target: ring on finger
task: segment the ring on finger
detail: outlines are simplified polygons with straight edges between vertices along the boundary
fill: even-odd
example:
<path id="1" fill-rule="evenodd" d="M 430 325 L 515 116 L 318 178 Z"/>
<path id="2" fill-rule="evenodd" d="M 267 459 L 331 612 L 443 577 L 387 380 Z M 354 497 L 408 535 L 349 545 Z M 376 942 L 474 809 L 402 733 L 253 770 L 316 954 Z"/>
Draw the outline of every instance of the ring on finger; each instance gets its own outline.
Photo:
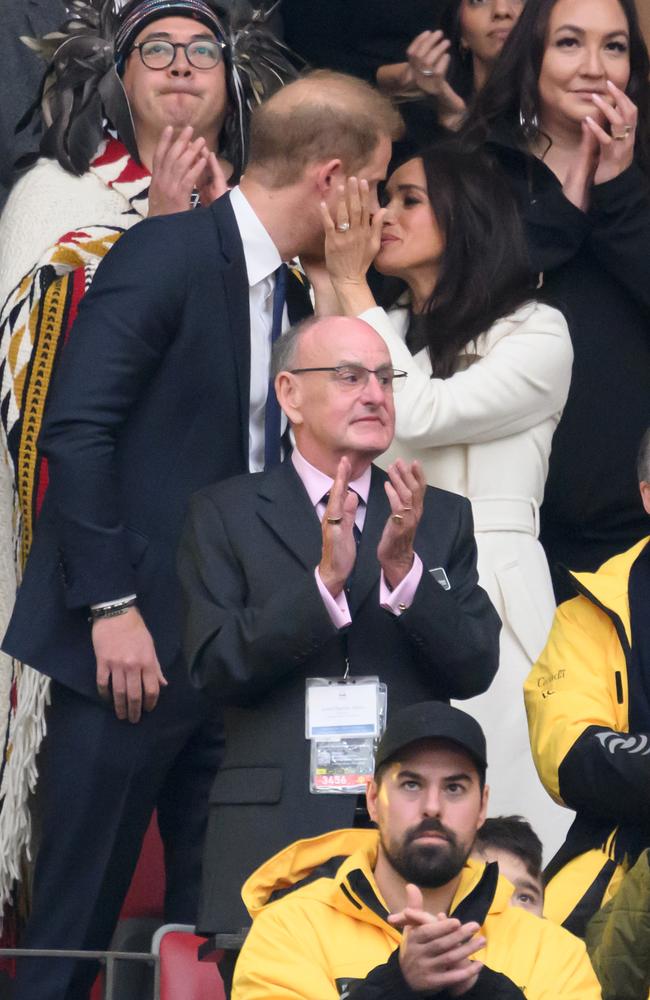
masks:
<path id="1" fill-rule="evenodd" d="M 391 518 L 394 523 L 398 524 L 402 523 L 404 519 L 402 514 L 396 513 L 392 515 L 391 514 Z"/>
<path id="2" fill-rule="evenodd" d="M 328 524 L 336 525 L 341 523 L 342 522 L 342 518 L 341 516 L 337 517 L 333 517 L 329 516 L 326 519 Z"/>
<path id="3" fill-rule="evenodd" d="M 408 512 L 413 510 L 413 507 L 411 506 L 402 506 L 402 508 L 401 508 L 403 512 Z"/>
<path id="4" fill-rule="evenodd" d="M 626 122 L 621 128 L 622 130 L 616 134 L 612 133 L 612 138 L 617 141 L 623 141 L 628 138 L 632 131 L 634 126 Z"/>
<path id="5" fill-rule="evenodd" d="M 434 70 L 420 67 L 417 71 L 420 74 L 426 77 L 432 77 L 434 74 Z"/>
<path id="6" fill-rule="evenodd" d="M 347 232 L 350 228 L 350 222 L 344 221 L 345 222 L 338 223 L 335 228 L 337 232 L 342 233 Z"/>

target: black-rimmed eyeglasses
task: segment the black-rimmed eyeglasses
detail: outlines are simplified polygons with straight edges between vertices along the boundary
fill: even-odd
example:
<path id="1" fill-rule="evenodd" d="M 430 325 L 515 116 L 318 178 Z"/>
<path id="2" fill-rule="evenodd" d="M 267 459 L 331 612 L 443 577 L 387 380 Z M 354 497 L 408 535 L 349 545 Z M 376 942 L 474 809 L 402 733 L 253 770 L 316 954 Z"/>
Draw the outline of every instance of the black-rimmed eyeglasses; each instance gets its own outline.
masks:
<path id="1" fill-rule="evenodd" d="M 331 373 L 335 381 L 342 389 L 351 390 L 359 390 L 365 387 L 368 383 L 370 376 L 374 375 L 379 385 L 384 392 L 398 392 L 408 375 L 405 371 L 394 369 L 389 366 L 383 366 L 377 369 L 368 369 L 363 366 L 350 364 L 330 367 L 320 367 L 302 368 L 290 370 L 290 374 L 301 374 L 315 372 Z"/>
<path id="2" fill-rule="evenodd" d="M 144 65 L 148 68 L 155 70 L 167 69 L 175 61 L 177 49 L 182 49 L 189 64 L 195 68 L 205 70 L 213 68 L 223 60 L 223 43 L 209 40 L 194 40 L 187 43 L 176 43 L 161 39 L 153 39 L 133 45 L 133 49 L 137 49 Z"/>

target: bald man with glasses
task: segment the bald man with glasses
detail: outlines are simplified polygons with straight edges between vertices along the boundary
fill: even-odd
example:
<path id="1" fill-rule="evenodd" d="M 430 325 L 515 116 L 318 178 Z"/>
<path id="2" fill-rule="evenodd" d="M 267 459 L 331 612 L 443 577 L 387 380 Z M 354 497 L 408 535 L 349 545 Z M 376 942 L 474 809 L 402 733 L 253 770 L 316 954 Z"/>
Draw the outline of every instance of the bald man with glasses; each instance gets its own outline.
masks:
<path id="1" fill-rule="evenodd" d="M 426 699 L 467 698 L 488 688 L 497 668 L 500 621 L 478 581 L 470 504 L 459 496 L 427 487 L 419 463 L 395 462 L 386 474 L 371 464 L 392 442 L 395 418 L 393 397 L 406 375 L 394 369 L 383 339 L 361 319 L 332 317 L 309 320 L 280 337 L 274 348 L 273 369 L 278 400 L 290 424 L 296 447 L 284 463 L 265 473 L 238 477 L 200 491 L 192 500 L 178 559 L 186 605 L 185 652 L 193 681 L 224 706 L 227 754 L 212 789 L 198 928 L 202 932 L 242 935 L 249 921 L 239 895 L 242 881 L 265 859 L 289 841 L 369 821 L 356 786 L 372 771 L 372 744 L 386 717 L 403 706 Z M 343 726 L 351 739 L 340 739 L 340 718 L 328 699 L 343 700 L 353 690 L 370 705 L 368 718 L 347 714 Z"/>

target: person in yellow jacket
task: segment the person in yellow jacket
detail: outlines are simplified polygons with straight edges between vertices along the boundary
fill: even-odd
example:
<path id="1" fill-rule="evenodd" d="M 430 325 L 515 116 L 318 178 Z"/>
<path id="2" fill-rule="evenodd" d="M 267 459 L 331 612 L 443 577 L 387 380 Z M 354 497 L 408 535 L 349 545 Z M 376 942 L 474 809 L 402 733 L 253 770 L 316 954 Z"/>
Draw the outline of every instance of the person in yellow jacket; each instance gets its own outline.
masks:
<path id="1" fill-rule="evenodd" d="M 486 865 L 469 858 L 476 832 L 485 819 L 487 803 L 485 738 L 477 722 L 464 712 L 439 702 L 424 702 L 401 710 L 390 722 L 377 750 L 374 780 L 368 785 L 368 810 L 379 830 L 340 830 L 295 843 L 264 864 L 245 883 L 242 894 L 254 922 L 235 969 L 232 1000 L 332 1000 L 354 996 L 354 1000 L 403 1000 L 434 994 L 441 1000 L 460 996 L 475 1000 L 594 1000 L 602 995 L 583 943 L 558 926 L 510 905 L 513 886 L 499 874 L 497 863 Z"/>
<path id="2" fill-rule="evenodd" d="M 524 691 L 533 756 L 541 780 L 555 801 L 576 810 L 576 818 L 560 851 L 546 868 L 545 915 L 582 937 L 592 914 L 616 894 L 626 870 L 634 863 L 642 850 L 650 846 L 650 535 L 625 552 L 605 562 L 596 573 L 571 573 L 578 596 L 562 604 L 557 610 L 548 642 L 526 681 Z M 650 515 L 650 427 L 640 446 L 638 465 L 641 496 L 645 510 Z"/>

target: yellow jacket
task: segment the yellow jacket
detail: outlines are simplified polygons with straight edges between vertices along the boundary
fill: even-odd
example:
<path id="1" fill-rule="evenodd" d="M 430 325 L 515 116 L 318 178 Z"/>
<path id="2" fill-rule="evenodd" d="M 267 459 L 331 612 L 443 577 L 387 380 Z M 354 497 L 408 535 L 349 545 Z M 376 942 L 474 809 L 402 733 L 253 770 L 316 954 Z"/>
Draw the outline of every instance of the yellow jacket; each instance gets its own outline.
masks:
<path id="1" fill-rule="evenodd" d="M 400 944 L 401 933 L 386 922 L 387 908 L 374 880 L 373 869 L 377 855 L 378 835 L 376 831 L 341 830 L 308 840 L 298 841 L 259 868 L 246 882 L 241 893 L 254 922 L 236 967 L 231 1000 L 333 1000 L 347 996 L 350 985 L 355 985 L 351 995 L 396 1000 L 413 995 L 408 988 L 397 993 L 377 987 L 367 990 L 367 976 L 378 967 L 389 969 L 389 960 Z M 487 991 L 484 996 L 523 997 L 532 1000 L 593 1000 L 602 996 L 583 943 L 558 926 L 508 904 L 513 888 L 495 869 L 469 859 L 461 875 L 461 880 L 450 911 L 464 921 L 477 919 L 488 944 L 475 957 L 510 980 L 505 993 Z"/>
<path id="2" fill-rule="evenodd" d="M 642 734 L 630 734 L 629 711 L 629 673 L 632 642 L 628 587 L 631 568 L 650 540 L 646 538 L 625 552 L 607 561 L 596 573 L 572 573 L 579 596 L 560 605 L 546 646 L 525 682 L 524 691 L 533 757 L 541 780 L 555 801 L 575 808 L 578 816 L 565 844 L 550 866 L 553 875 L 546 889 L 545 914 L 580 934 L 590 914 L 615 894 L 624 872 L 616 863 L 630 847 L 623 848 L 619 824 L 627 824 L 627 833 L 633 832 L 637 823 L 645 824 L 650 815 L 650 796 L 635 794 L 635 788 L 645 788 L 650 771 L 650 741 Z"/>

